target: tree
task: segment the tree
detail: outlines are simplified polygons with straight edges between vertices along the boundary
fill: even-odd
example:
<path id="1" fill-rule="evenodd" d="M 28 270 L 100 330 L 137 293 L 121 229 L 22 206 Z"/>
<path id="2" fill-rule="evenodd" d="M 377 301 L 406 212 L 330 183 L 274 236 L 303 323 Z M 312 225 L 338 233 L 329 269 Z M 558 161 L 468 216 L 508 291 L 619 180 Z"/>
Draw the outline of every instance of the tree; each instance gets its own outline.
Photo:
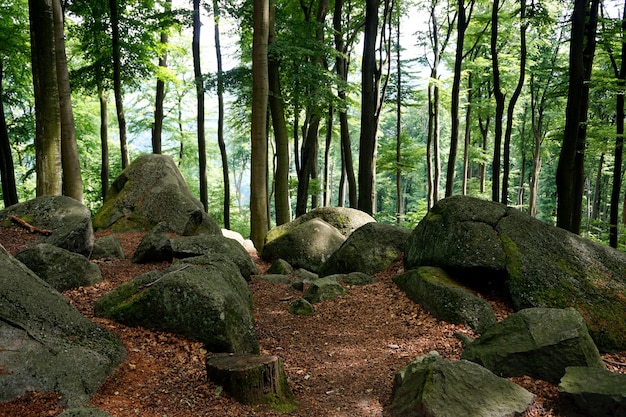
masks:
<path id="1" fill-rule="evenodd" d="M 200 59 L 200 35 L 201 31 L 200 10 L 200 0 L 193 0 L 193 36 L 192 45 L 194 69 L 194 76 L 196 89 L 197 109 L 197 134 L 198 150 L 199 172 L 200 199 L 206 211 L 208 210 L 207 167 L 206 150 L 205 127 L 204 79 L 202 75 Z"/>
<path id="2" fill-rule="evenodd" d="M 129 165 L 129 153 L 128 149 L 126 124 L 123 103 L 122 78 L 120 32 L 120 26 L 119 7 L 118 0 L 109 0 L 110 15 L 111 23 L 111 38 L 113 65 L 113 84 L 118 123 L 122 166 L 123 169 Z"/>
<path id="3" fill-rule="evenodd" d="M 168 27 L 162 27 L 160 34 L 160 51 L 158 67 L 161 71 L 157 72 L 157 79 L 155 99 L 155 106 L 154 123 L 152 131 L 152 143 L 153 153 L 157 154 L 161 154 L 162 150 L 162 135 L 164 114 L 165 84 L 164 74 L 162 73 L 167 67 L 167 59 L 168 31 Z M 167 13 L 171 11 L 172 4 L 172 0 L 165 0 L 164 7 L 164 12 Z"/>
<path id="4" fill-rule="evenodd" d="M 253 84 L 252 99 L 251 148 L 250 222 L 251 238 L 258 251 L 262 251 L 265 236 L 268 230 L 267 179 L 267 112 L 269 85 L 268 76 L 268 48 L 269 26 L 269 0 L 254 0 L 253 26 L 254 30 L 252 56 L 252 80 Z"/>
<path id="5" fill-rule="evenodd" d="M 3 199 L 5 207 L 18 203 L 18 199 L 14 171 L 14 167 L 8 131 L 4 114 L 2 81 L 3 75 L 3 66 L 2 59 L 0 56 L 0 180 L 2 183 L 2 189 Z"/>
<path id="6" fill-rule="evenodd" d="M 37 195 L 62 195 L 61 132 L 59 97 L 55 51 L 54 20 L 52 0 L 29 0 L 29 8 L 31 36 L 32 65 L 35 101 L 36 123 L 36 135 L 35 139 L 36 149 Z"/>
<path id="7" fill-rule="evenodd" d="M 556 179 L 557 193 L 557 226 L 574 233 L 580 233 L 582 211 L 582 198 L 584 183 L 584 161 L 586 141 L 586 130 L 587 114 L 589 103 L 589 83 L 594 55 L 595 56 L 596 34 L 599 0 L 575 0 L 571 20 L 571 32 L 569 66 L 569 86 L 566 110 L 566 117 L 563 140 L 558 163 Z"/>

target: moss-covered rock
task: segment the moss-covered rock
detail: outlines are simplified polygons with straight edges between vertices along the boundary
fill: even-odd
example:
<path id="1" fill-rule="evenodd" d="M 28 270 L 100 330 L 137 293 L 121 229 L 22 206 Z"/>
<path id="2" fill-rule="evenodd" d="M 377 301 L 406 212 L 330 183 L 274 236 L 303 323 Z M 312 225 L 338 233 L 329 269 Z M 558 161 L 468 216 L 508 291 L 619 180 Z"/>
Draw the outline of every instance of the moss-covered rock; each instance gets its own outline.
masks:
<path id="1" fill-rule="evenodd" d="M 289 313 L 296 315 L 310 315 L 314 314 L 315 310 L 314 306 L 310 302 L 303 298 L 300 298 L 295 300 L 290 304 L 289 309 Z"/>
<path id="2" fill-rule="evenodd" d="M 307 289 L 303 297 L 306 300 L 311 303 L 317 303 L 329 300 L 333 300 L 348 293 L 348 292 L 338 281 L 336 277 L 325 277 L 314 280 Z"/>
<path id="3" fill-rule="evenodd" d="M 591 367 L 568 367 L 565 374 L 559 384 L 559 394 L 564 403 L 584 415 L 598 417 L 626 416 L 626 374 L 613 373 L 606 369 Z"/>
<path id="4" fill-rule="evenodd" d="M 107 235 L 101 237 L 95 241 L 93 250 L 90 259 L 124 259 L 125 255 L 123 249 L 119 240 L 116 235 Z"/>

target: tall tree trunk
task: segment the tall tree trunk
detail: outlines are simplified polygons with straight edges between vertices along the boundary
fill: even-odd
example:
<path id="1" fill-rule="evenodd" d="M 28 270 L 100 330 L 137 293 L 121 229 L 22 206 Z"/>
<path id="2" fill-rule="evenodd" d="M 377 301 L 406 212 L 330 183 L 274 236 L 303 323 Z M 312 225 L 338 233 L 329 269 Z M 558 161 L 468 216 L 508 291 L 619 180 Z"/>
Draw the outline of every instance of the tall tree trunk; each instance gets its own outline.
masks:
<path id="1" fill-rule="evenodd" d="M 165 81 L 161 75 L 159 74 L 157 78 L 155 101 L 155 106 L 154 123 L 152 133 L 152 146 L 154 154 L 161 154 L 162 150 L 162 135 L 164 115 Z M 167 28 L 162 28 L 160 35 L 160 43 L 161 51 L 158 64 L 159 68 L 163 69 L 167 68 L 167 58 L 168 32 Z M 164 4 L 164 12 L 167 13 L 171 10 L 172 0 L 166 0 Z"/>
<path id="2" fill-rule="evenodd" d="M 469 153 L 471 138 L 471 115 L 472 87 L 473 89 L 472 80 L 472 75 L 471 72 L 468 76 L 467 85 L 468 83 L 467 100 L 465 119 L 464 148 L 463 160 L 462 179 L 462 195 L 467 195 L 467 187 L 469 171 Z"/>
<path id="3" fill-rule="evenodd" d="M 83 187 L 81 171 L 71 99 L 71 92 L 69 78 L 67 59 L 65 49 L 64 18 L 60 0 L 53 0 L 53 5 L 55 40 L 55 52 L 59 98 L 61 129 L 61 152 L 63 175 L 63 187 L 65 195 L 73 198 L 82 203 L 83 201 Z"/>
<path id="4" fill-rule="evenodd" d="M 100 107 L 100 131 L 101 153 L 101 167 L 100 174 L 102 191 L 101 193 L 103 202 L 106 200 L 107 193 L 109 186 L 109 161 L 108 138 L 108 131 L 107 98 L 106 93 L 100 85 L 98 88 L 98 92 Z"/>
<path id="5" fill-rule="evenodd" d="M 342 108 L 339 113 L 341 145 L 342 167 L 342 180 L 345 175 L 348 185 L 348 196 L 349 206 L 354 208 L 357 207 L 357 187 L 353 164 L 351 144 L 348 122 L 347 108 Z M 335 47 L 337 51 L 336 64 L 335 66 L 339 80 L 337 96 L 342 102 L 346 102 L 346 93 L 344 83 L 347 83 L 348 63 L 348 49 L 344 42 L 343 33 L 342 16 L 343 0 L 335 0 L 335 4 L 333 20 Z M 339 206 L 343 206 L 343 197 L 339 198 Z M 340 195 L 343 193 L 344 187 L 340 186 Z"/>
<path id="6" fill-rule="evenodd" d="M 2 84 L 3 76 L 3 63 L 0 57 L 0 180 L 2 184 L 2 190 L 4 206 L 7 207 L 18 203 L 17 189 L 15 180 L 14 167 L 9 137 L 4 111 L 3 88 Z"/>
<path id="7" fill-rule="evenodd" d="M 252 79 L 253 83 L 252 102 L 251 147 L 251 175 L 250 216 L 251 238 L 258 251 L 262 252 L 264 240 L 268 230 L 267 177 L 267 112 L 269 85 L 268 76 L 268 46 L 269 24 L 269 0 L 254 0 L 253 4 L 254 10 L 254 26 L 252 57 Z"/>
<path id="8" fill-rule="evenodd" d="M 500 195 L 501 150 L 502 146 L 503 123 L 505 104 L 505 95 L 501 87 L 500 71 L 498 53 L 498 24 L 499 0 L 494 0 L 492 4 L 491 35 L 490 47 L 492 58 L 492 67 L 493 77 L 494 97 L 496 102 L 494 140 L 494 144 L 492 164 L 492 201 L 499 201 Z"/>
<path id="9" fill-rule="evenodd" d="M 217 68 L 217 82 L 218 104 L 218 130 L 217 138 L 221 156 L 223 183 L 224 188 L 223 203 L 223 211 L 224 227 L 230 230 L 230 202 L 231 198 L 229 173 L 227 153 L 224 137 L 224 91 L 223 68 L 220 39 L 220 12 L 218 0 L 213 0 L 214 24 L 214 33 Z"/>
<path id="10" fill-rule="evenodd" d="M 523 88 L 525 77 L 527 50 L 526 41 L 526 33 L 528 25 L 526 17 L 526 4 L 523 0 L 520 4 L 520 53 L 519 76 L 517 84 L 508 104 L 507 113 L 507 119 L 504 139 L 503 172 L 501 202 L 504 204 L 508 204 L 508 185 L 510 173 L 510 145 L 513 127 L 514 109 Z"/>
<path id="11" fill-rule="evenodd" d="M 324 185 L 323 200 L 323 206 L 327 207 L 331 205 L 331 169 L 330 155 L 332 140 L 333 130 L 334 108 L 331 103 L 327 116 L 326 136 L 324 154 L 324 168 L 323 181 Z"/>
<path id="12" fill-rule="evenodd" d="M 458 0 L 457 37 L 453 82 L 451 96 L 451 131 L 449 156 L 446 175 L 446 185 L 445 196 L 448 197 L 453 194 L 454 186 L 456 158 L 458 147 L 459 130 L 460 122 L 459 115 L 460 89 L 465 34 L 469 21 L 468 13 L 466 11 L 465 0 Z M 470 7 L 473 6 L 473 0 L 470 3 Z"/>
<path id="13" fill-rule="evenodd" d="M 373 214 L 375 193 L 375 168 L 377 123 L 376 114 L 378 102 L 376 52 L 376 42 L 378 27 L 379 0 L 366 0 L 366 10 L 364 40 L 362 63 L 362 91 L 360 144 L 358 178 L 359 191 L 358 196 L 358 208 L 369 214 Z"/>
<path id="14" fill-rule="evenodd" d="M 200 34 L 201 30 L 200 11 L 200 0 L 193 0 L 193 35 L 192 46 L 197 104 L 197 135 L 199 159 L 199 178 L 200 200 L 203 205 L 205 210 L 208 210 L 208 189 L 206 148 L 205 127 L 205 118 L 204 81 L 202 75 L 200 57 Z"/>
<path id="15" fill-rule="evenodd" d="M 37 174 L 36 187 L 37 196 L 48 195 L 62 195 L 61 132 L 59 97 L 55 56 L 55 38 L 52 0 L 29 0 L 32 66 L 35 102 L 36 130 L 35 144 L 36 154 L 36 170 Z"/>
<path id="16" fill-rule="evenodd" d="M 566 118 L 563 141 L 559 157 L 556 177 L 557 193 L 557 226 L 574 233 L 579 233 L 582 214 L 582 196 L 584 185 L 584 154 L 586 142 L 586 125 L 589 95 L 589 81 L 591 73 L 591 66 L 595 52 L 595 36 L 596 32 L 599 0 L 575 0 L 572 16 L 572 25 L 570 43 L 569 76 L 569 86 L 566 110 Z"/>
<path id="17" fill-rule="evenodd" d="M 401 73 L 402 66 L 400 50 L 400 37 L 401 33 L 400 22 L 400 17 L 398 13 L 396 24 L 397 28 L 396 33 L 396 57 L 397 77 L 396 81 L 397 87 L 396 114 L 396 223 L 400 224 L 403 218 L 402 181 L 402 172 L 401 168 L 402 156 L 401 152 L 402 148 L 402 72 Z"/>
<path id="18" fill-rule="evenodd" d="M 276 224 L 280 225 L 291 221 L 291 208 L 289 196 L 289 143 L 288 134 L 284 112 L 283 99 L 281 88 L 279 75 L 280 63 L 277 58 L 277 55 L 269 53 L 268 60 L 269 104 L 270 109 L 276 149 L 276 165 L 274 177 L 275 185 L 275 198 Z M 275 12 L 276 6 L 274 0 L 270 0 L 270 15 L 269 38 L 268 42 L 270 46 L 275 43 Z"/>
<path id="19" fill-rule="evenodd" d="M 119 11 L 118 0 L 109 0 L 109 4 L 111 16 L 112 50 L 113 54 L 113 71 L 114 93 L 118 123 L 121 154 L 122 169 L 126 168 L 129 164 L 129 153 L 127 139 L 126 123 L 123 104 L 123 95 L 121 81 L 121 50 L 119 28 Z"/>
<path id="20" fill-rule="evenodd" d="M 595 220 L 600 220 L 600 212 L 602 200 L 602 180 L 603 174 L 602 174 L 604 166 L 605 154 L 601 153 L 599 160 L 595 178 L 592 209 L 591 218 Z"/>

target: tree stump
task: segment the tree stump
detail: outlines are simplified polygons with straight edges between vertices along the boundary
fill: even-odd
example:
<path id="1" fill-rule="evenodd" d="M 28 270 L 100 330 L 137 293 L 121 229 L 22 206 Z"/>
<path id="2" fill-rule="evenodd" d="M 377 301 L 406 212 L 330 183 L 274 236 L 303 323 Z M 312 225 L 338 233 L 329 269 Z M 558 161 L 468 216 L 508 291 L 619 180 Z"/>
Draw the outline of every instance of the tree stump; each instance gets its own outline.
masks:
<path id="1" fill-rule="evenodd" d="M 276 411 L 285 412 L 294 411 L 297 407 L 296 401 L 289 387 L 281 359 L 272 355 L 234 354 L 218 354 L 207 357 L 206 366 L 208 378 L 215 383 L 222 386 L 224 390 L 240 403 L 251 405 L 264 404 Z"/>

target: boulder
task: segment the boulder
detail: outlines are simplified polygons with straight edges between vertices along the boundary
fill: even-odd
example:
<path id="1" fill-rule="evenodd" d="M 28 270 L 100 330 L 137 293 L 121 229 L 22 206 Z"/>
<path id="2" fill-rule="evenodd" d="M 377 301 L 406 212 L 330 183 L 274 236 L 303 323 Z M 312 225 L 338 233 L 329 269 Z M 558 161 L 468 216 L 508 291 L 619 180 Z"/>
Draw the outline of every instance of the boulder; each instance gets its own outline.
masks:
<path id="1" fill-rule="evenodd" d="M 122 247 L 118 238 L 114 235 L 108 235 L 98 238 L 95 242 L 94 247 L 90 259 L 124 259 L 125 255 Z"/>
<path id="2" fill-rule="evenodd" d="M 587 416 L 600 417 L 626 417 L 626 374 L 613 373 L 606 369 L 586 367 L 568 367 L 558 387 L 561 399 L 566 404 Z"/>
<path id="3" fill-rule="evenodd" d="M 517 210 L 498 203 L 460 196 L 454 196 L 439 201 L 415 228 L 407 243 L 405 258 L 405 266 L 407 270 L 422 266 L 436 266 L 442 268 L 455 279 L 475 289 L 500 292 L 504 300 L 509 300 L 515 311 L 530 307 L 577 308 L 585 319 L 592 337 L 600 349 L 609 351 L 626 349 L 626 283 L 626 254 L 549 225 Z"/>
<path id="4" fill-rule="evenodd" d="M 341 207 L 323 207 L 314 209 L 298 217 L 292 221 L 272 228 L 267 234 L 265 240 L 265 244 L 281 236 L 290 230 L 312 219 L 320 219 L 337 229 L 344 237 L 348 237 L 355 230 L 367 223 L 376 221 L 373 217 L 366 213 L 357 209 Z"/>
<path id="5" fill-rule="evenodd" d="M 325 277 L 323 278 L 319 278 L 313 281 L 308 288 L 303 296 L 304 299 L 311 303 L 318 303 L 324 301 L 333 300 L 349 292 L 337 281 L 336 277 Z"/>
<path id="6" fill-rule="evenodd" d="M 189 260 L 178 262 L 162 272 L 151 271 L 121 285 L 95 303 L 94 315 L 116 320 L 126 325 L 137 326 L 173 332 L 204 343 L 210 352 L 258 353 L 259 349 L 252 312 L 251 293 L 237 266 L 229 260 L 204 256 L 206 264 L 193 264 Z"/>
<path id="7" fill-rule="evenodd" d="M 202 205 L 191 193 L 175 162 L 170 156 L 157 154 L 146 154 L 135 159 L 115 180 L 110 186 L 105 203 L 93 218 L 94 226 L 97 230 L 110 229 L 114 231 L 149 230 L 161 222 L 167 222 L 170 231 L 180 235 L 192 235 L 201 233 L 214 234 L 221 234 L 220 227 L 205 211 Z"/>
<path id="8" fill-rule="evenodd" d="M 604 363 L 588 332 L 583 319 L 579 313 L 572 308 L 562 309 L 532 308 L 517 312 L 487 329 L 481 336 L 464 347 L 462 358 L 475 362 L 502 376 L 529 376 L 554 383 L 558 383 L 565 373 L 566 368 L 570 366 L 586 366 L 604 369 Z"/>
<path id="9" fill-rule="evenodd" d="M 102 410 L 96 408 L 86 407 L 79 407 L 75 408 L 69 409 L 58 415 L 58 417 L 112 417 L 110 414 Z"/>
<path id="10" fill-rule="evenodd" d="M 290 304 L 289 309 L 289 313 L 296 315 L 310 315 L 314 314 L 315 310 L 314 306 L 310 302 L 303 298 L 300 298 L 295 300 Z"/>
<path id="11" fill-rule="evenodd" d="M 373 277 L 365 273 L 361 272 L 352 272 L 347 274 L 336 274 L 335 276 L 339 278 L 345 285 L 350 286 L 356 286 L 367 285 L 375 283 L 375 281 Z"/>
<path id="12" fill-rule="evenodd" d="M 370 222 L 356 229 L 346 240 L 337 251 L 333 253 L 325 263 L 320 266 L 319 271 L 320 276 L 342 273 L 359 272 L 372 275 L 389 267 L 399 260 L 403 255 L 406 242 L 411 234 L 411 230 L 397 226 L 382 223 Z"/>
<path id="13" fill-rule="evenodd" d="M 391 404 L 387 410 L 390 415 L 401 417 L 449 417 L 453 416 L 474 417 L 507 417 L 523 413 L 533 401 L 534 395 L 506 379 L 497 376 L 481 366 L 465 360 L 455 361 L 447 361 L 442 359 L 436 351 L 425 355 L 419 356 L 406 367 L 396 373 L 393 387 Z"/>
<path id="14" fill-rule="evenodd" d="M 11 225 L 11 216 L 15 216 L 37 228 L 50 231 L 50 235 L 42 236 L 37 243 L 47 243 L 88 257 L 93 249 L 94 241 L 94 233 L 89 209 L 75 199 L 64 196 L 41 196 L 31 200 L 17 204 L 0 211 L 0 224 Z"/>
<path id="15" fill-rule="evenodd" d="M 262 258 L 269 262 L 273 262 L 279 259 L 283 259 L 296 268 L 304 268 L 316 272 L 321 265 L 339 248 L 346 238 L 335 228 L 321 219 L 314 218 L 290 229 L 283 234 L 265 244 L 262 251 Z"/>
<path id="16" fill-rule="evenodd" d="M 277 284 L 292 284 L 292 280 L 288 275 L 278 274 L 266 274 L 262 275 L 255 275 L 253 276 L 255 279 L 264 281 Z"/>
<path id="17" fill-rule="evenodd" d="M 57 291 L 10 255 L 0 245 L 0 343 L 0 367 L 2 374 L 0 381 L 0 401 L 9 401 L 33 390 L 45 392 L 54 390 L 62 395 L 64 403 L 71 407 L 77 407 L 86 404 L 100 385 L 124 358 L 126 353 L 122 343 L 118 338 L 82 315 Z"/>
<path id="18" fill-rule="evenodd" d="M 281 274 L 288 275 L 293 273 L 294 271 L 293 267 L 286 261 L 283 259 L 276 259 L 278 260 L 274 261 L 267 271 L 268 273 L 277 274 Z"/>
<path id="19" fill-rule="evenodd" d="M 14 257 L 24 264 L 40 278 L 47 282 L 59 292 L 83 286 L 89 286 L 102 281 L 102 275 L 98 266 L 90 261 L 82 255 L 65 250 L 50 244 L 42 243 L 20 252 Z"/>
<path id="20" fill-rule="evenodd" d="M 471 290 L 451 279 L 442 269 L 434 267 L 421 267 L 394 277 L 394 281 L 407 295 L 410 299 L 422 305 L 426 310 L 437 318 L 453 324 L 466 324 L 477 333 L 481 333 L 486 329 L 496 323 L 496 315 L 488 302 L 478 296 Z"/>
<path id="21" fill-rule="evenodd" d="M 173 259 L 173 252 L 171 240 L 168 233 L 168 227 L 166 223 L 162 222 L 157 225 L 148 233 L 143 237 L 132 258 L 132 262 L 135 263 L 142 264 L 154 262 L 171 262 Z"/>
<path id="22" fill-rule="evenodd" d="M 248 281 L 252 275 L 258 274 L 258 269 L 247 250 L 234 240 L 220 235 L 197 235 L 199 236 L 178 237 L 171 240 L 172 249 L 174 257 L 180 259 L 204 255 L 222 255 L 227 257 L 238 266 L 243 277 Z"/>
<path id="23" fill-rule="evenodd" d="M 255 253 L 257 252 L 253 242 L 249 239 L 244 239 L 242 235 L 238 232 L 226 229 L 222 229 L 222 235 L 227 238 L 235 240 L 249 252 L 251 253 Z"/>

